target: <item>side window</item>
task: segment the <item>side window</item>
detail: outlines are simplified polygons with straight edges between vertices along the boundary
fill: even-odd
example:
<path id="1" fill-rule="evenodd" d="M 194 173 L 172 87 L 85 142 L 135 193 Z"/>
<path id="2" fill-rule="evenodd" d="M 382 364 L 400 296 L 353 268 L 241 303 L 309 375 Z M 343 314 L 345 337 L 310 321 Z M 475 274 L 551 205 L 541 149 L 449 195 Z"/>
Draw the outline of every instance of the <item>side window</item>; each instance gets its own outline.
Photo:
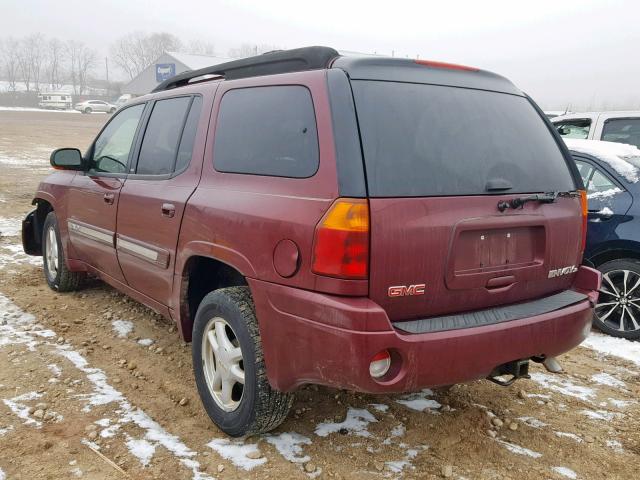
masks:
<path id="1" fill-rule="evenodd" d="M 143 175 L 165 175 L 173 172 L 186 115 L 192 97 L 177 97 L 155 102 L 153 109 L 146 128 L 139 155 L 136 173 Z"/>
<path id="2" fill-rule="evenodd" d="M 214 148 L 214 166 L 220 172 L 252 174 L 296 178 L 306 178 L 315 174 L 319 165 L 319 149 L 315 113 L 310 91 L 302 86 L 268 86 L 230 90 L 224 95 L 220 104 Z"/>
<path id="3" fill-rule="evenodd" d="M 576 165 L 580 174 L 584 185 L 587 186 L 589 179 L 594 169 L 592 166 L 587 163 L 580 161 L 575 161 Z"/>
<path id="4" fill-rule="evenodd" d="M 602 140 L 607 141 L 630 144 L 640 148 L 640 118 L 630 118 L 628 119 L 610 119 L 605 122 L 603 127 Z"/>
<path id="5" fill-rule="evenodd" d="M 591 119 L 574 119 L 570 120 L 567 120 L 554 123 L 554 125 L 561 136 L 568 138 L 587 139 L 589 134 L 591 123 Z"/>
<path id="6" fill-rule="evenodd" d="M 618 188 L 606 175 L 596 169 L 588 183 L 587 188 L 587 193 L 592 194 L 606 191 Z"/>
<path id="7" fill-rule="evenodd" d="M 90 162 L 90 170 L 95 172 L 116 173 L 125 173 L 127 170 L 128 159 L 131 149 L 134 137 L 144 108 L 144 104 L 140 104 L 125 109 L 116 114 L 101 133 L 94 143 L 93 152 Z"/>
<path id="8" fill-rule="evenodd" d="M 179 172 L 185 169 L 188 165 L 192 156 L 194 143 L 201 112 L 202 102 L 202 97 L 196 95 L 192 103 L 190 111 L 185 124 L 184 129 L 178 150 L 178 153 L 176 161 L 175 172 Z"/>

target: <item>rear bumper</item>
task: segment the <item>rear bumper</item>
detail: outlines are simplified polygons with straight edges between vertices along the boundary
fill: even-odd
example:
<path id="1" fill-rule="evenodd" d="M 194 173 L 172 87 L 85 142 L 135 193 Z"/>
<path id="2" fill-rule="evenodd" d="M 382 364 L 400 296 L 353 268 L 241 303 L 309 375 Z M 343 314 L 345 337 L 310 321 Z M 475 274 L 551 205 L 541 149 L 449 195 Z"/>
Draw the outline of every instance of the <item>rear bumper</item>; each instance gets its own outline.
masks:
<path id="1" fill-rule="evenodd" d="M 260 327 L 268 378 L 272 386 L 278 390 L 290 391 L 306 382 L 373 393 L 414 391 L 426 387 L 459 383 L 487 377 L 497 366 L 515 360 L 539 356 L 557 356 L 579 345 L 588 335 L 591 327 L 592 305 L 597 299 L 600 277 L 597 271 L 582 266 L 574 283 L 574 290 L 588 295 L 588 299 L 558 310 L 532 317 L 484 326 L 420 334 L 407 334 L 394 328 L 383 310 L 369 299 L 330 296 L 254 280 L 250 281 Z M 389 375 L 380 382 L 369 376 L 369 362 L 374 355 L 385 348 L 392 352 L 393 364 Z"/>

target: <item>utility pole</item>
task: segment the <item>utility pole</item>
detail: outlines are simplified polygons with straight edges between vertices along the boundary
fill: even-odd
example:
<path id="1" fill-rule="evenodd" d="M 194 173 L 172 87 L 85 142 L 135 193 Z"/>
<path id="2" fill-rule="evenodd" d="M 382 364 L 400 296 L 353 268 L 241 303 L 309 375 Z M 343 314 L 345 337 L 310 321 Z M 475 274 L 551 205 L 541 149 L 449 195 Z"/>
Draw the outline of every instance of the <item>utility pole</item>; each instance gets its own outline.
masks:
<path id="1" fill-rule="evenodd" d="M 105 57 L 105 67 L 106 77 L 107 89 L 107 93 L 110 89 L 109 80 L 109 70 L 108 61 L 108 57 Z"/>

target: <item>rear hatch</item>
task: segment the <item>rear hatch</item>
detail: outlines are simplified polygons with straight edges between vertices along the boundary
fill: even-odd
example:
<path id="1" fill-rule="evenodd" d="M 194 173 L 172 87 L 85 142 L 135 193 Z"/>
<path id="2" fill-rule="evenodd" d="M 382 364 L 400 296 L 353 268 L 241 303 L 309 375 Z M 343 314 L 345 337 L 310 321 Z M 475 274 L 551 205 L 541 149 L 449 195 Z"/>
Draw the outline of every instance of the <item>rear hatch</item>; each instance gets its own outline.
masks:
<path id="1" fill-rule="evenodd" d="M 576 192 L 575 176 L 545 121 L 526 96 L 469 88 L 395 81 L 351 80 L 361 135 L 370 203 L 370 297 L 385 309 L 393 322 L 477 310 L 539 298 L 567 289 L 572 284 L 574 268 L 580 263 L 582 246 L 582 212 L 579 196 L 560 196 L 552 203 L 529 201 L 520 208 L 498 209 L 498 203 L 548 192 Z M 558 275 L 549 271 L 561 269 Z"/>

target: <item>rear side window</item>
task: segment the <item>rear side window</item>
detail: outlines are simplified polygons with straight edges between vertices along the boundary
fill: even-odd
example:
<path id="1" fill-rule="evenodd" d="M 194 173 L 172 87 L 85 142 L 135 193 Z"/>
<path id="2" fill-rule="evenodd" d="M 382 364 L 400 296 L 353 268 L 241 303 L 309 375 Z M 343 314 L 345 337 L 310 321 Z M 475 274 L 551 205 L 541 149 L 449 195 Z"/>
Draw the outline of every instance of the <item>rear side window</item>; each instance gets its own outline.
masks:
<path id="1" fill-rule="evenodd" d="M 191 97 L 177 97 L 156 102 L 148 122 L 140 151 L 136 173 L 143 175 L 165 175 L 173 172 L 179 145 L 188 108 L 191 102 Z"/>
<path id="2" fill-rule="evenodd" d="M 610 119 L 605 122 L 602 135 L 602 140 L 606 141 L 630 144 L 640 148 L 640 118 L 630 118 L 628 119 Z"/>
<path id="3" fill-rule="evenodd" d="M 201 111 L 202 103 L 202 97 L 196 96 L 193 100 L 185 125 L 182 137 L 179 145 L 175 171 L 179 172 L 185 169 L 188 165 L 192 156 L 194 143 Z"/>
<path id="4" fill-rule="evenodd" d="M 555 140 L 544 121 L 526 98 L 502 93 L 434 85 L 371 81 L 353 81 L 354 95 L 362 139 L 369 193 L 373 197 L 441 196 L 541 192 L 574 190 L 575 186 L 569 166 Z M 494 185 L 500 185 L 500 192 L 491 189 Z"/>
<path id="5" fill-rule="evenodd" d="M 231 90 L 223 96 L 220 106 L 214 148 L 214 165 L 217 170 L 222 172 L 298 178 L 309 177 L 316 173 L 319 163 L 318 141 L 315 115 L 311 95 L 308 89 L 302 86 L 269 86 Z"/>

